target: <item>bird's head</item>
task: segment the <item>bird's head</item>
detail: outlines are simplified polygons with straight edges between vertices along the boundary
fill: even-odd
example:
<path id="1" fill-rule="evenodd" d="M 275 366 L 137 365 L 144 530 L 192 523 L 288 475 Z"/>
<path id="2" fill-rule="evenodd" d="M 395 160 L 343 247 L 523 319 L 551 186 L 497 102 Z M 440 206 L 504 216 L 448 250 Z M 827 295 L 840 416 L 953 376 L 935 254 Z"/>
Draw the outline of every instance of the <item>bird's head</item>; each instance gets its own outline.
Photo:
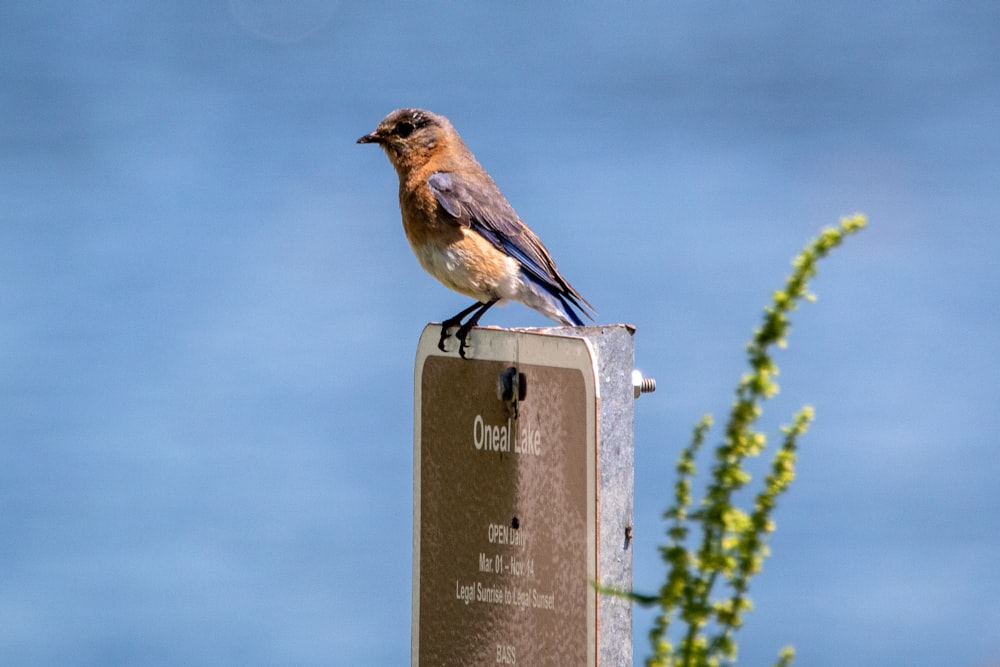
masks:
<path id="1" fill-rule="evenodd" d="M 392 112 L 380 122 L 374 132 L 364 135 L 356 141 L 360 144 L 371 143 L 379 144 L 385 151 L 391 162 L 400 174 L 422 165 L 432 158 L 436 150 L 461 141 L 450 122 L 444 117 L 425 110 L 413 108 L 403 108 Z"/>

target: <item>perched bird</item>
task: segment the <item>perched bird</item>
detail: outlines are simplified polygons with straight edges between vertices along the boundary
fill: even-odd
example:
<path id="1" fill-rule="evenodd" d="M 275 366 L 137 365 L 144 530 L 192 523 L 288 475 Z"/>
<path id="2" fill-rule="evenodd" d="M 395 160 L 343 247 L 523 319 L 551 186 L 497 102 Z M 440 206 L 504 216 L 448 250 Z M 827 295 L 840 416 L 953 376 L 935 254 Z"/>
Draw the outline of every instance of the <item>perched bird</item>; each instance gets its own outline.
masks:
<path id="1" fill-rule="evenodd" d="M 399 199 L 404 231 L 421 267 L 448 287 L 477 301 L 443 323 L 438 346 L 443 352 L 450 330 L 458 326 L 459 354 L 464 358 L 470 332 L 485 312 L 495 304 L 515 300 L 565 325 L 583 325 L 578 310 L 590 318 L 584 307 L 595 310 L 561 275 L 545 246 L 521 220 L 487 172 L 480 165 L 447 118 L 424 110 L 406 107 L 388 114 L 373 132 L 358 139 L 357 143 L 376 143 L 384 149 L 399 178 Z"/>

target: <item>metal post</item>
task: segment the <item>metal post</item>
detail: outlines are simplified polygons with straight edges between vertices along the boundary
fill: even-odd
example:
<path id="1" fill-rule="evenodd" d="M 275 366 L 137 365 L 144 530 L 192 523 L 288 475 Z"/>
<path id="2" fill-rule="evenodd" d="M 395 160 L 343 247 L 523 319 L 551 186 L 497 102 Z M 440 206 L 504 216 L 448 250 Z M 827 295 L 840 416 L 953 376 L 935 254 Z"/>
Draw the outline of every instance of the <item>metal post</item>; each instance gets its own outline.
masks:
<path id="1" fill-rule="evenodd" d="M 505 664 L 626 666 L 632 664 L 631 604 L 615 596 L 597 595 L 589 580 L 630 591 L 632 578 L 634 329 L 627 325 L 513 330 L 474 329 L 466 360 L 437 349 L 440 326 L 428 325 L 419 342 L 415 373 L 413 637 L 412 663 L 431 665 Z"/>

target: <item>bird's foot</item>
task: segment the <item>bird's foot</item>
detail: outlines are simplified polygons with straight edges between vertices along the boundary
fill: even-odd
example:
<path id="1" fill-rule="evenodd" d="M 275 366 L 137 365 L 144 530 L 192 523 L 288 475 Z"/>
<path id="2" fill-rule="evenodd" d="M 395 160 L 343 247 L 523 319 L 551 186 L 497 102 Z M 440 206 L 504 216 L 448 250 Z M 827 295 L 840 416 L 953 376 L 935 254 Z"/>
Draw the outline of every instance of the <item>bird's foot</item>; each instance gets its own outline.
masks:
<path id="1" fill-rule="evenodd" d="M 455 336 L 460 342 L 459 349 L 459 354 L 462 359 L 467 359 L 465 352 L 469 346 L 468 342 L 470 334 L 475 322 L 470 321 L 461 326 L 456 333 Z"/>
<path id="2" fill-rule="evenodd" d="M 447 352 L 445 341 L 452 337 L 450 330 L 459 327 L 454 335 L 459 341 L 459 354 L 464 359 L 466 358 L 465 351 L 469 346 L 468 340 L 474 323 L 461 323 L 461 321 L 446 320 L 441 326 L 441 332 L 438 344 L 438 348 L 443 352 Z"/>
<path id="3" fill-rule="evenodd" d="M 469 332 L 476 324 L 481 316 L 496 300 L 487 303 L 477 302 L 450 318 L 443 321 L 441 325 L 441 334 L 439 340 L 438 347 L 442 352 L 446 352 L 445 341 L 452 336 L 449 331 L 457 326 L 458 330 L 455 335 L 460 341 L 459 353 L 462 358 L 466 358 L 464 352 L 468 346 L 466 342 Z M 471 313 L 474 313 L 464 325 L 462 320 Z"/>
<path id="4" fill-rule="evenodd" d="M 468 338 L 471 331 L 477 324 L 482 315 L 500 299 L 494 298 L 486 302 L 476 302 L 453 317 L 443 321 L 441 327 L 441 335 L 439 339 L 438 347 L 441 351 L 446 352 L 445 341 L 451 337 L 449 330 L 458 326 L 455 336 L 459 341 L 459 353 L 462 359 L 467 359 L 465 352 L 468 347 Z M 467 322 L 462 322 L 463 318 L 471 314 Z"/>
<path id="5" fill-rule="evenodd" d="M 462 323 L 460 317 L 454 317 L 442 322 L 441 328 L 441 332 L 439 340 L 438 347 L 442 352 L 448 352 L 445 346 L 445 342 L 453 335 L 448 332 L 457 327 L 461 327 Z"/>
<path id="6" fill-rule="evenodd" d="M 441 333 L 438 344 L 438 348 L 443 352 L 447 352 L 445 345 L 446 340 L 451 337 L 448 331 L 448 327 L 442 325 Z"/>

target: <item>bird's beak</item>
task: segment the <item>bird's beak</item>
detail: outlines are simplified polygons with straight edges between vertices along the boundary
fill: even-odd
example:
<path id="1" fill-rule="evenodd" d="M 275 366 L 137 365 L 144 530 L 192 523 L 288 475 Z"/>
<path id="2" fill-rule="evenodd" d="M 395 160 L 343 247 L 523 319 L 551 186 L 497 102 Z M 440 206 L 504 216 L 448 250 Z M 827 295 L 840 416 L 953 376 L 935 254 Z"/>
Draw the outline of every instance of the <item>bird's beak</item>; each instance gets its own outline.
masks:
<path id="1" fill-rule="evenodd" d="M 357 141 L 358 144 L 377 143 L 381 143 L 381 138 L 376 132 L 372 132 L 374 133 L 367 134 L 359 138 Z"/>

